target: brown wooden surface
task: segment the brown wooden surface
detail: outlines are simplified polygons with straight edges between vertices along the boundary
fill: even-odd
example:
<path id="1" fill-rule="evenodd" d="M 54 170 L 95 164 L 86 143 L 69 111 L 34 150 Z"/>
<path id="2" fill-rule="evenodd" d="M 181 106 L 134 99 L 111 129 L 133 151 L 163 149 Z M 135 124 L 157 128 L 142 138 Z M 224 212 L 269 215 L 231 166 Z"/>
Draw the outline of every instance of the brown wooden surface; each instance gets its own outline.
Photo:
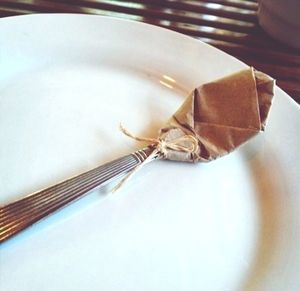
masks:
<path id="1" fill-rule="evenodd" d="M 0 0 L 0 17 L 36 13 L 77 13 L 96 14 L 129 19 L 153 24 L 174 30 L 199 39 L 216 47 L 232 55 L 277 79 L 277 84 L 300 104 L 300 50 L 290 48 L 272 39 L 262 31 L 258 24 L 257 15 L 258 6 L 256 0 L 219 0 L 203 1 L 181 0 L 124 1 L 102 0 Z"/>

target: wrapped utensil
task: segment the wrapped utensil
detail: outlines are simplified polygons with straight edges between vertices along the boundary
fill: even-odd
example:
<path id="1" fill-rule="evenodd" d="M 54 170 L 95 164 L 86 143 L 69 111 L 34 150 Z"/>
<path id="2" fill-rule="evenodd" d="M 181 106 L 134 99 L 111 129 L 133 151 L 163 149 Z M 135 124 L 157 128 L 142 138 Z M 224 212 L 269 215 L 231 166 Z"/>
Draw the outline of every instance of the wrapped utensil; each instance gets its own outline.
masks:
<path id="1" fill-rule="evenodd" d="M 250 68 L 218 80 L 204 84 L 194 89 L 178 110 L 160 130 L 156 138 L 134 136 L 122 127 L 122 132 L 138 141 L 149 142 L 148 147 L 74 177 L 48 188 L 29 195 L 21 199 L 0 207 L 0 242 L 4 241 L 41 219 L 78 199 L 94 189 L 123 174 L 128 174 L 116 187 L 120 188 L 129 177 L 147 163 L 157 159 L 165 159 L 186 162 L 209 162 L 231 152 L 257 134 L 265 129 L 267 119 L 273 98 L 275 81 L 267 75 Z"/>

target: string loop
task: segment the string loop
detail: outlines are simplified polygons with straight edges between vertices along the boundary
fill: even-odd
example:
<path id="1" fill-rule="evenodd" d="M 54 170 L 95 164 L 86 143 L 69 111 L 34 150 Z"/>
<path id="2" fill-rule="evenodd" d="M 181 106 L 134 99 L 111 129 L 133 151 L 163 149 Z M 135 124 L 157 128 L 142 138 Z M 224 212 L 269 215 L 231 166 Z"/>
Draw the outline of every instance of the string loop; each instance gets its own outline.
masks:
<path id="1" fill-rule="evenodd" d="M 139 170 L 146 164 L 150 162 L 153 158 L 159 154 L 165 159 L 169 150 L 194 154 L 198 154 L 199 146 L 197 138 L 192 135 L 185 135 L 174 139 L 170 141 L 168 141 L 158 138 L 139 137 L 132 134 L 124 127 L 120 123 L 120 129 L 122 133 L 131 138 L 137 141 L 142 142 L 146 142 L 154 146 L 154 150 L 142 163 L 137 166 L 122 179 L 112 190 L 113 193 L 119 189 Z"/>
<path id="2" fill-rule="evenodd" d="M 154 145 L 158 152 L 164 156 L 162 157 L 166 157 L 168 150 L 172 150 L 180 152 L 184 152 L 194 154 L 192 153 L 197 153 L 199 149 L 199 146 L 198 141 L 196 137 L 192 135 L 185 135 L 174 139 L 169 141 L 163 140 L 159 138 L 155 138 L 141 137 L 136 136 L 131 133 L 124 127 L 120 123 L 120 129 L 122 133 L 131 138 L 137 141 L 142 142 L 147 142 Z M 184 142 L 187 142 L 188 145 L 183 145 Z"/>

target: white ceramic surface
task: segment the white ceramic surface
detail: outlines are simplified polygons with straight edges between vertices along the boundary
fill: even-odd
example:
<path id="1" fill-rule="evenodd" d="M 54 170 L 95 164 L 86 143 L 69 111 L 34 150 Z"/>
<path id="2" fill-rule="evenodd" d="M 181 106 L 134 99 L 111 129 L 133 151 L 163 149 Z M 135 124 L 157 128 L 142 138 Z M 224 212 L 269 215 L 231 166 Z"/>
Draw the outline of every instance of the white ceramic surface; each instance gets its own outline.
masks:
<path id="1" fill-rule="evenodd" d="M 189 164 L 161 161 L 147 165 L 116 195 L 106 196 L 104 189 L 97 191 L 3 244 L 0 250 L 0 289 L 12 291 L 83 290 L 186 290 L 222 291 L 245 290 L 299 291 L 300 285 L 300 174 L 299 147 L 300 110 L 298 105 L 278 87 L 266 131 L 232 154 L 207 164 Z M 67 15 L 36 15 L 0 19 L 0 204 L 4 203 L 83 171 L 141 147 L 120 133 L 117 126 L 121 122 L 134 133 L 152 137 L 195 86 L 241 69 L 246 66 L 229 55 L 198 41 L 171 31 L 148 25 L 95 16 Z"/>

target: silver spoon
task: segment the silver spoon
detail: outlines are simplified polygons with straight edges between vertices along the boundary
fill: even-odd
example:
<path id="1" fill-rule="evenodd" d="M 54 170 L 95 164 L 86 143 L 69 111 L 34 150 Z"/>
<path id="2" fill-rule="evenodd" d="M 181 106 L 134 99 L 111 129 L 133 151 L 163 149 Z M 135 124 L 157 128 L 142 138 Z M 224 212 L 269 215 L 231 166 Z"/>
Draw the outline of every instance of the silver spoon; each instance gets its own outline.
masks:
<path id="1" fill-rule="evenodd" d="M 153 151 L 153 148 L 150 146 L 146 148 L 135 152 L 95 168 L 79 175 L 66 180 L 48 188 L 38 191 L 6 205 L 0 207 L 0 243 L 8 239 L 36 222 L 78 199 L 82 197 L 90 191 L 106 183 L 119 176 L 132 170 L 145 161 Z M 153 160 L 159 158 L 159 155 L 154 155 Z"/>

